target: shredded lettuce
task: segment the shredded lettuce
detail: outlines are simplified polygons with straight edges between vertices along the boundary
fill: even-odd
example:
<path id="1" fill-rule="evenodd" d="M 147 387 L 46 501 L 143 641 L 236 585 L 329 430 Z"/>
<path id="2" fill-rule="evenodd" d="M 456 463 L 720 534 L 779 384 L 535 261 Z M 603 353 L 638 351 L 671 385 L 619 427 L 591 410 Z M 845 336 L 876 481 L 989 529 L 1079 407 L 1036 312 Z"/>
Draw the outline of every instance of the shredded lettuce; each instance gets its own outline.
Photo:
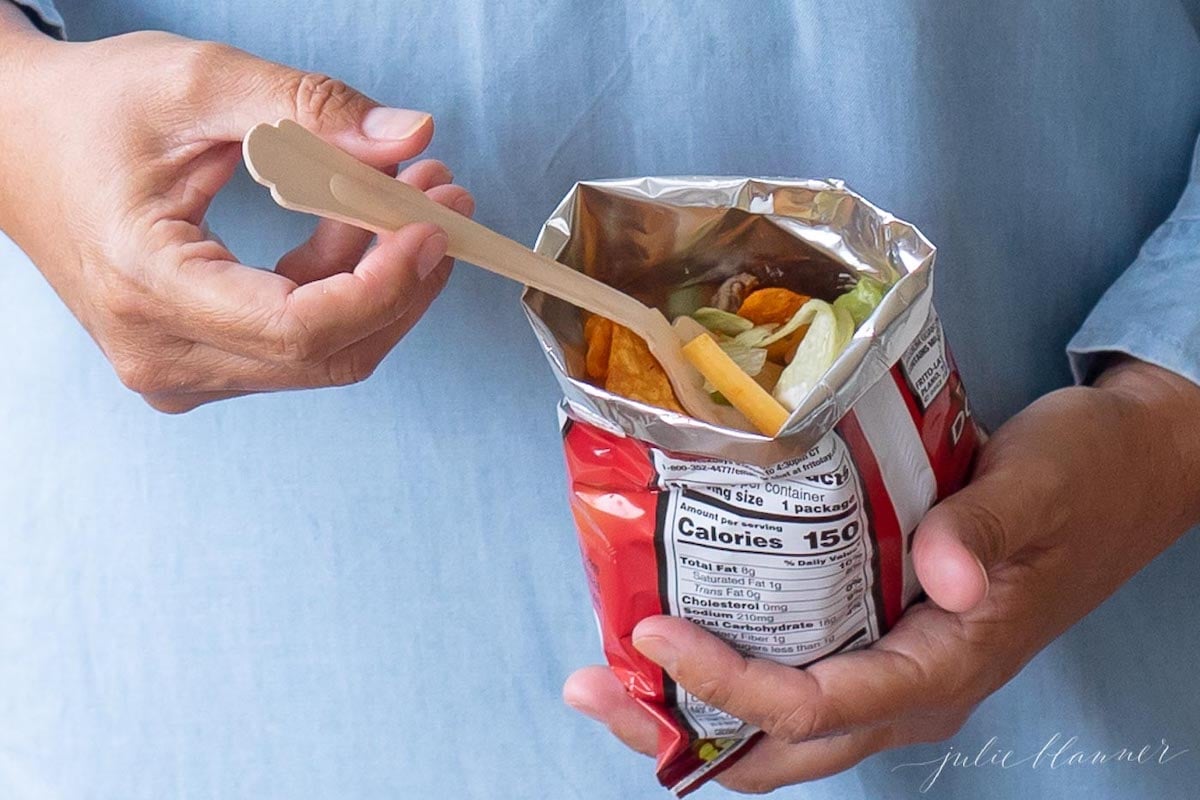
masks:
<path id="1" fill-rule="evenodd" d="M 760 347 L 763 341 L 773 333 L 779 326 L 775 324 L 767 324 L 753 327 L 736 335 L 733 340 L 741 345 L 748 347 Z"/>
<path id="2" fill-rule="evenodd" d="M 795 410 L 818 383 L 837 358 L 853 336 L 855 325 L 852 315 L 844 308 L 837 308 L 824 301 L 814 299 L 807 302 L 781 331 L 795 324 L 793 330 L 806 323 L 810 326 L 790 363 L 781 374 L 773 392 L 774 397 L 789 411 Z"/>
<path id="3" fill-rule="evenodd" d="M 827 308 L 829 304 L 820 300 L 810 299 L 796 311 L 790 319 L 764 339 L 757 346 L 766 347 L 790 335 L 804 325 L 810 324 L 818 310 L 822 308 Z"/>
<path id="4" fill-rule="evenodd" d="M 849 344 L 853 337 L 857 327 L 851 314 L 843 308 L 834 307 L 834 312 L 837 317 L 838 327 L 838 340 L 835 351 L 835 360 Z"/>
<path id="5" fill-rule="evenodd" d="M 747 375 L 754 377 L 761 371 L 766 361 L 767 355 L 765 348 L 749 347 L 738 343 L 735 339 L 726 341 L 717 341 L 720 347 Z"/>
<path id="6" fill-rule="evenodd" d="M 690 316 L 709 302 L 713 293 L 711 287 L 701 284 L 695 284 L 677 289 L 668 296 L 665 305 L 665 314 L 670 321 L 682 316 Z"/>
<path id="7" fill-rule="evenodd" d="M 853 321 L 855 329 L 863 323 L 880 303 L 888 287 L 879 281 L 869 277 L 863 277 L 858 280 L 854 288 L 838 297 L 833 304 L 835 308 L 841 308 L 848 312 Z"/>
<path id="8" fill-rule="evenodd" d="M 703 307 L 693 310 L 690 316 L 713 334 L 721 347 L 742 370 L 752 377 L 759 376 L 767 363 L 767 347 L 791 335 L 805 325 L 809 326 L 792 359 L 779 376 L 772 391 L 775 398 L 789 411 L 798 408 L 851 341 L 856 330 L 878 306 L 889 286 L 875 279 L 862 276 L 852 289 L 839 296 L 832 304 L 819 299 L 810 299 L 783 325 L 756 325 L 741 316 L 715 308 Z M 706 383 L 705 389 L 717 397 L 716 388 Z"/>
<path id="9" fill-rule="evenodd" d="M 755 377 L 762 371 L 767 359 L 767 354 L 765 349 L 754 347 L 748 347 L 739 343 L 734 339 L 724 339 L 718 338 L 718 345 L 734 362 L 741 370 L 751 377 Z M 716 392 L 716 388 L 706 381 L 704 386 L 705 390 L 711 393 Z"/>
<path id="10" fill-rule="evenodd" d="M 709 307 L 703 307 L 694 311 L 690 316 L 710 331 L 731 336 L 736 336 L 753 328 L 753 322 L 736 314 Z"/>

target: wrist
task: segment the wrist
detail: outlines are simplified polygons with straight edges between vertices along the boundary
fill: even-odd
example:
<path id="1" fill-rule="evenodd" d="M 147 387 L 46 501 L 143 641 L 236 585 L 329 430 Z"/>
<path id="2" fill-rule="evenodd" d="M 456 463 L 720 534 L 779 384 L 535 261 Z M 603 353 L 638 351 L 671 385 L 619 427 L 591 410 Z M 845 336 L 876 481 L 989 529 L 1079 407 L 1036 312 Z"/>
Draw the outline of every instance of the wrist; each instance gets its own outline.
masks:
<path id="1" fill-rule="evenodd" d="M 7 0 L 0 0 L 0 79 L 0 86 L 14 86 L 13 78 L 45 51 L 61 43 L 47 35 L 34 26 L 21 8 Z"/>
<path id="2" fill-rule="evenodd" d="M 1172 372 L 1134 358 L 1118 357 L 1108 364 L 1094 382 L 1096 388 L 1109 394 L 1127 409 L 1135 433 L 1127 446 L 1149 457 L 1147 464 L 1165 507 L 1178 509 L 1176 524 L 1180 534 L 1200 522 L 1200 424 L 1200 386 Z"/>
<path id="3" fill-rule="evenodd" d="M 21 205 L 21 198 L 30 189 L 18 173 L 23 172 L 22 161 L 28 161 L 30 153 L 30 138 L 37 139 L 36 127 L 47 103 L 52 102 L 54 81 L 50 66 L 57 49 L 67 45 L 45 34 L 33 25 L 22 9 L 7 0 L 0 0 L 0 107 L 5 111 L 0 116 L 0 229 L 15 239 L 16 216 Z"/>
<path id="4" fill-rule="evenodd" d="M 0 103 L 6 111 L 0 121 L 0 136 L 6 137 L 11 131 L 11 127 L 26 122 L 22 118 L 28 106 L 28 98 L 36 91 L 33 87 L 37 76 L 45 72 L 47 58 L 54 49 L 65 44 L 43 33 L 28 19 L 22 9 L 7 0 L 0 0 Z"/>

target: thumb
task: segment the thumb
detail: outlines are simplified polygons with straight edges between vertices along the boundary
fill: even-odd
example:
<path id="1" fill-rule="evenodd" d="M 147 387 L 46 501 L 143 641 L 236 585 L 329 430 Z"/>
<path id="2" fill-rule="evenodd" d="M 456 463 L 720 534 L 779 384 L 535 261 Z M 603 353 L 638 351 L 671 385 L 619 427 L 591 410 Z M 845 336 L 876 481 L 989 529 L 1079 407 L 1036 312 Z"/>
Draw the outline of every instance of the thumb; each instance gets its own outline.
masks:
<path id="1" fill-rule="evenodd" d="M 203 60 L 204 72 L 191 91 L 201 107 L 197 116 L 207 138 L 225 141 L 240 141 L 255 124 L 291 119 L 362 160 L 380 168 L 415 157 L 427 147 L 433 135 L 433 117 L 425 111 L 383 106 L 341 81 L 319 73 L 305 72 L 261 59 L 232 47 L 213 45 L 215 52 Z"/>
<path id="2" fill-rule="evenodd" d="M 940 607 L 955 613 L 969 611 L 985 599 L 989 589 L 988 572 L 1011 556 L 1046 520 L 1039 520 L 1046 489 L 1030 483 L 1027 475 L 1011 470 L 978 474 L 968 486 L 932 508 L 918 526 L 914 539 L 913 558 L 917 577 L 930 599 Z"/>

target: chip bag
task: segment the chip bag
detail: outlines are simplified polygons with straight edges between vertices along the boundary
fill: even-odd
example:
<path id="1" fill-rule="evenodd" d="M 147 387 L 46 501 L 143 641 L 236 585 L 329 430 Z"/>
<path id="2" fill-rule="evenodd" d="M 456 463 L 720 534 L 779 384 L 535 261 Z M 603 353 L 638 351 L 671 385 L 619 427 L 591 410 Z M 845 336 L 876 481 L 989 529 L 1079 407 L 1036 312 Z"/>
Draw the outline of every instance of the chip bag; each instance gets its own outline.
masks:
<path id="1" fill-rule="evenodd" d="M 798 667 L 877 641 L 921 593 L 911 563 L 912 534 L 927 508 L 965 483 L 978 441 L 966 396 L 930 298 L 934 247 L 914 228 L 870 204 L 839 182 L 705 178 L 645 178 L 577 184 L 555 211 L 538 240 L 538 250 L 662 309 L 711 301 L 738 312 L 752 324 L 781 324 L 812 298 L 832 304 L 857 327 L 828 370 L 800 381 L 788 421 L 775 437 L 719 427 L 684 415 L 645 345 L 630 332 L 531 289 L 524 294 L 524 307 L 565 395 L 561 410 L 570 500 L 606 659 L 628 693 L 654 716 L 660 728 L 657 777 L 679 797 L 708 781 L 753 746 L 760 731 L 690 695 L 631 646 L 631 631 L 642 618 L 663 613 L 684 617 L 723 638 L 744 654 Z M 793 352 L 806 336 L 800 329 L 783 340 Z"/>

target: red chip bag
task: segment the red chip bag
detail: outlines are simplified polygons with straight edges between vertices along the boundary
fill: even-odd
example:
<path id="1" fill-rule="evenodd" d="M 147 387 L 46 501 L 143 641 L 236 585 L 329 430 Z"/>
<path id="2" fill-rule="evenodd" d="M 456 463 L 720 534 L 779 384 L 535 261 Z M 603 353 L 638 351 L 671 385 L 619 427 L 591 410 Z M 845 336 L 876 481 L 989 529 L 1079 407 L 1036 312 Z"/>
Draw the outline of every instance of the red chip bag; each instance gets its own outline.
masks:
<path id="1" fill-rule="evenodd" d="M 706 782 L 750 749 L 760 734 L 756 729 L 686 693 L 631 645 L 632 630 L 644 617 L 666 614 L 683 617 L 716 634 L 744 654 L 798 667 L 878 640 L 921 593 L 910 559 L 913 532 L 926 510 L 966 481 L 979 436 L 930 298 L 934 248 L 914 227 L 875 207 L 837 181 L 700 178 L 646 178 L 576 185 L 543 229 L 537 249 L 655 305 L 693 287 L 733 280 L 788 289 L 760 294 L 751 310 L 782 315 L 793 294 L 831 300 L 865 276 L 889 289 L 866 315 L 846 348 L 772 438 L 704 423 L 629 396 L 651 375 L 629 358 L 619 381 L 611 381 L 612 358 L 620 348 L 592 323 L 587 332 L 578 309 L 530 289 L 524 296 L 525 309 L 564 393 L 563 435 L 572 509 L 607 661 L 629 694 L 659 722 L 657 777 L 681 797 Z M 610 372 L 603 386 L 591 384 L 605 361 Z"/>
<path id="2" fill-rule="evenodd" d="M 629 692 L 660 724 L 658 778 L 681 797 L 729 765 L 755 741 L 757 733 L 733 717 L 693 698 L 631 646 L 631 632 L 640 619 L 659 614 L 681 615 L 723 638 L 745 654 L 800 667 L 841 651 L 862 647 L 878 639 L 921 592 L 911 568 L 911 535 L 925 510 L 964 482 L 977 443 L 961 381 L 943 345 L 938 320 L 933 316 L 905 359 L 884 375 L 813 449 L 764 473 L 734 462 L 680 457 L 567 416 L 564 438 L 572 508 L 608 663 Z"/>

